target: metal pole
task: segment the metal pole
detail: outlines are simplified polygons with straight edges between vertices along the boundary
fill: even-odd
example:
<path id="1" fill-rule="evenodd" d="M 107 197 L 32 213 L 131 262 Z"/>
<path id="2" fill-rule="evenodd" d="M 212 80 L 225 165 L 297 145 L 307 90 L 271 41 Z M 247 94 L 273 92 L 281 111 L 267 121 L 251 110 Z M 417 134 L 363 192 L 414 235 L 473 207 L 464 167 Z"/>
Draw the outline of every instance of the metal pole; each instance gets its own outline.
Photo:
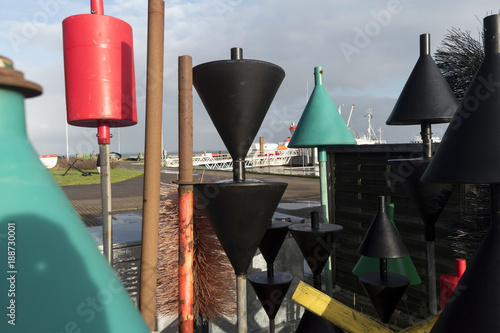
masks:
<path id="1" fill-rule="evenodd" d="M 236 276 L 237 281 L 237 323 L 238 333 L 247 333 L 247 309 L 246 278 L 246 274 Z"/>
<path id="2" fill-rule="evenodd" d="M 112 221 L 111 188 L 110 170 L 109 155 L 109 144 L 99 144 L 100 163 L 101 173 L 100 172 L 101 180 L 101 193 L 102 215 L 103 248 L 103 254 L 112 268 L 113 265 L 113 251 L 112 228 Z"/>
<path id="3" fill-rule="evenodd" d="M 318 147 L 319 155 L 320 186 L 321 214 L 322 212 L 322 223 L 329 224 L 328 193 L 327 166 L 327 156 L 325 147 Z M 332 296 L 333 292 L 332 274 L 331 267 L 331 261 L 332 263 L 331 256 L 327 262 L 324 269 L 325 279 L 325 290 L 327 295 Z"/>
<path id="4" fill-rule="evenodd" d="M 380 280 L 385 281 L 388 279 L 388 274 L 387 267 L 388 261 L 387 263 L 387 258 L 379 258 L 379 262 L 380 270 L 379 274 Z"/>
<path id="5" fill-rule="evenodd" d="M 421 135 L 423 147 L 423 154 L 424 158 L 431 158 L 432 156 L 432 137 L 431 126 L 430 122 L 423 122 L 421 125 Z"/>
<path id="6" fill-rule="evenodd" d="M 435 258 L 435 241 L 427 241 L 427 249 L 428 271 L 429 293 L 429 308 L 431 315 L 437 314 L 437 294 L 436 281 Z"/>
<path id="7" fill-rule="evenodd" d="M 112 268 L 113 266 L 113 243 L 112 239 L 111 190 L 110 170 L 109 159 L 110 129 L 109 124 L 105 122 L 98 125 L 98 132 L 97 134 L 99 147 L 101 176 L 101 194 L 102 216 L 103 248 L 103 254 Z M 91 0 L 91 13 L 100 15 L 104 14 L 103 4 L 102 0 Z"/>
<path id="8" fill-rule="evenodd" d="M 179 317 L 178 322 L 179 332 L 193 332 L 193 302 L 194 298 L 193 259 L 193 187 L 192 183 L 193 179 L 192 159 L 193 155 L 193 127 L 192 92 L 192 58 L 189 56 L 181 56 L 179 59 L 179 75 L 178 79 L 179 99 L 179 113 L 178 117 L 179 127 L 179 269 L 178 273 L 179 283 Z"/>
<path id="9" fill-rule="evenodd" d="M 426 240 L 427 249 L 428 273 L 429 295 L 429 310 L 431 315 L 437 314 L 437 296 L 436 277 L 435 258 L 434 225 L 427 225 L 426 235 L 427 241 Z M 432 137 L 431 126 L 430 122 L 423 122 L 421 125 L 421 135 L 423 146 L 423 155 L 424 159 L 428 159 L 432 158 Z"/>
<path id="10" fill-rule="evenodd" d="M 147 69 L 145 149 L 144 181 L 141 267 L 140 310 L 145 321 L 151 331 L 155 331 L 156 303 L 157 269 L 158 238 L 159 220 L 159 200 L 161 168 L 161 134 L 163 91 L 163 58 L 164 36 L 164 0 L 148 0 L 148 36 Z"/>
<path id="11" fill-rule="evenodd" d="M 68 128 L 68 124 L 66 121 L 66 160 L 69 165 L 69 145 Z"/>

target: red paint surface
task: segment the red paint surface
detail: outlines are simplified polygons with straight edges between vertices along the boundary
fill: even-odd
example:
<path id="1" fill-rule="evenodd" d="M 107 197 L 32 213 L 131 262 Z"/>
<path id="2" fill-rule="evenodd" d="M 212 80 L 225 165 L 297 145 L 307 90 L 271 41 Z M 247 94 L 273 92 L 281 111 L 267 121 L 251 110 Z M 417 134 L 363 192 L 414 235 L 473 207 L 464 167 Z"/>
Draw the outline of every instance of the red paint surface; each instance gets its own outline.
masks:
<path id="1" fill-rule="evenodd" d="M 466 259 L 456 259 L 456 274 L 445 274 L 440 277 L 440 302 L 441 310 L 443 310 L 446 304 L 450 298 L 459 281 L 466 269 Z"/>
<path id="2" fill-rule="evenodd" d="M 132 28 L 126 22 L 110 16 L 95 14 L 82 14 L 68 17 L 63 22 L 63 46 L 64 54 L 67 120 L 72 125 L 86 127 L 99 127 L 104 120 L 109 127 L 119 127 L 135 125 L 137 121 L 135 83 L 132 34 Z M 99 1 L 94 1 L 90 4 L 99 11 L 103 9 L 99 7 Z"/>
<path id="3" fill-rule="evenodd" d="M 193 268 L 193 191 L 184 191 L 180 190 L 179 193 L 179 332 L 193 332 L 193 322 L 194 316 L 193 311 L 194 291 Z"/>

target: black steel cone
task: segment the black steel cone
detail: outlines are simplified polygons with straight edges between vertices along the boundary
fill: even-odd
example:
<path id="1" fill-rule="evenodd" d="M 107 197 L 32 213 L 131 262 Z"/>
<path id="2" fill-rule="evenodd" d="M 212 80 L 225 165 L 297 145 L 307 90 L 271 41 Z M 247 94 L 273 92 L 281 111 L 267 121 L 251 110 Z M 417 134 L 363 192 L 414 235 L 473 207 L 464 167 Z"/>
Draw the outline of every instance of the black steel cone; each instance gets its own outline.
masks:
<path id="1" fill-rule="evenodd" d="M 407 159 L 389 160 L 392 170 L 400 181 L 404 191 L 412 203 L 417 209 L 426 228 L 426 232 L 425 237 L 426 241 L 435 241 L 435 225 L 451 195 L 455 185 L 447 184 L 421 182 L 420 178 L 430 163 L 430 159 L 422 158 L 416 158 L 414 159 Z"/>
<path id="2" fill-rule="evenodd" d="M 265 271 L 252 274 L 247 277 L 269 318 L 270 319 L 274 319 L 293 280 L 293 276 L 289 273 L 276 271 L 272 277 L 268 277 L 268 272 Z"/>
<path id="3" fill-rule="evenodd" d="M 385 211 L 385 199 L 383 196 L 379 196 L 379 210 L 375 216 L 358 250 L 359 253 L 364 256 L 378 258 L 398 258 L 407 256 L 409 253 L 400 236 Z"/>
<path id="4" fill-rule="evenodd" d="M 320 276 L 323 269 L 330 256 L 335 244 L 339 238 L 343 228 L 342 226 L 335 224 L 320 224 L 317 229 L 308 224 L 297 224 L 289 226 L 289 229 L 291 233 L 298 245 L 314 276 Z"/>
<path id="5" fill-rule="evenodd" d="M 386 121 L 387 125 L 400 125 L 421 124 L 422 122 L 437 123 L 444 123 L 450 121 L 458 106 L 458 102 L 442 73 L 430 55 L 430 38 L 429 34 L 422 34 L 420 37 L 420 56 L 403 89 L 391 114 Z"/>
<path id="6" fill-rule="evenodd" d="M 259 248 L 263 256 L 267 263 L 267 267 L 272 266 L 285 239 L 288 233 L 288 227 L 292 224 L 288 222 L 277 221 L 273 221 L 271 225 L 268 226 L 266 231 L 260 243 Z"/>
<path id="7" fill-rule="evenodd" d="M 399 274 L 391 273 L 387 273 L 387 279 L 381 280 L 379 272 L 370 272 L 359 275 L 359 279 L 363 287 L 370 299 L 383 323 L 387 323 L 404 293 L 410 282 L 408 278 Z"/>
<path id="8" fill-rule="evenodd" d="M 284 70 L 278 66 L 264 61 L 241 59 L 231 59 L 204 63 L 193 68 L 193 83 L 202 101 L 227 149 L 234 160 L 244 160 L 249 148 L 253 141 L 271 104 L 280 85 L 285 76 Z"/>
<path id="9" fill-rule="evenodd" d="M 298 333 L 343 333 L 344 331 L 326 319 L 319 316 L 307 310 L 306 310 L 303 315 L 295 332 Z"/>
<path id="10" fill-rule="evenodd" d="M 488 16 L 484 19 L 484 36 L 485 56 L 450 124 L 429 166 L 423 175 L 421 180 L 442 183 L 463 183 L 470 184 L 475 183 L 484 184 L 500 182 L 500 151 L 498 147 L 498 134 L 500 123 L 500 114 L 499 110 L 500 96 L 500 14 Z"/>
<path id="11" fill-rule="evenodd" d="M 197 204 L 205 208 L 211 224 L 235 271 L 236 275 L 245 275 L 253 257 L 267 228 L 271 222 L 272 216 L 287 186 L 287 183 L 277 183 L 263 182 L 256 180 L 248 180 L 244 182 L 225 181 L 214 183 L 194 184 L 194 193 L 197 199 Z"/>

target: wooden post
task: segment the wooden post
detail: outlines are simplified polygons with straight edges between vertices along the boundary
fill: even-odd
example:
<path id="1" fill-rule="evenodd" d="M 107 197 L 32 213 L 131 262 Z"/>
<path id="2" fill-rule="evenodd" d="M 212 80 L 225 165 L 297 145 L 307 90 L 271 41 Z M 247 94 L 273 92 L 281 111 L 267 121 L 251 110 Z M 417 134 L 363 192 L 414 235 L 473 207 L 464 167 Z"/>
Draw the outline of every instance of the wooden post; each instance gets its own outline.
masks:
<path id="1" fill-rule="evenodd" d="M 145 151 L 144 180 L 142 239 L 140 301 L 140 312 L 151 331 L 155 331 L 156 317 L 157 260 L 158 246 L 159 214 L 159 208 L 161 165 L 161 134 L 163 91 L 163 58 L 164 36 L 164 0 L 148 0 L 148 36 L 147 71 L 146 110 Z"/>

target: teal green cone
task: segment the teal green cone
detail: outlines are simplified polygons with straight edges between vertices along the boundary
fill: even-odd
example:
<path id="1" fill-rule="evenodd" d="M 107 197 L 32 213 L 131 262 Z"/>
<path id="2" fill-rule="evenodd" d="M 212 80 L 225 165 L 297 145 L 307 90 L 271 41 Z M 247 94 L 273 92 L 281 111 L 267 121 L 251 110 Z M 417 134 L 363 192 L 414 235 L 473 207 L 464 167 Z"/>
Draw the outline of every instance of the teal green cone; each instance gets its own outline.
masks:
<path id="1" fill-rule="evenodd" d="M 399 258 L 387 258 L 387 272 L 400 274 L 406 277 L 410 280 L 410 285 L 417 285 L 421 283 L 421 280 L 410 256 Z M 375 258 L 363 256 L 361 257 L 352 271 L 354 275 L 359 276 L 364 273 L 371 272 L 379 272 L 380 268 L 379 258 Z M 386 203 L 386 212 L 397 231 L 394 221 L 394 203 Z"/>
<path id="2" fill-rule="evenodd" d="M 292 148 L 319 147 L 317 146 L 340 144 L 355 144 L 357 143 L 338 111 L 330 96 L 323 85 L 323 72 L 321 66 L 315 67 L 315 87 L 304 110 L 294 133 L 288 146 Z"/>
<path id="3" fill-rule="evenodd" d="M 4 157 L 0 162 L 0 269 L 2 276 L 0 280 L 2 319 L 0 323 L 0 332 L 91 332 L 122 333 L 126 332 L 143 333 L 150 332 L 125 289 L 98 249 L 95 243 L 64 193 L 41 162 L 26 136 L 24 108 L 24 96 L 20 91 L 8 89 L 3 85 L 0 89 L 0 156 Z"/>

